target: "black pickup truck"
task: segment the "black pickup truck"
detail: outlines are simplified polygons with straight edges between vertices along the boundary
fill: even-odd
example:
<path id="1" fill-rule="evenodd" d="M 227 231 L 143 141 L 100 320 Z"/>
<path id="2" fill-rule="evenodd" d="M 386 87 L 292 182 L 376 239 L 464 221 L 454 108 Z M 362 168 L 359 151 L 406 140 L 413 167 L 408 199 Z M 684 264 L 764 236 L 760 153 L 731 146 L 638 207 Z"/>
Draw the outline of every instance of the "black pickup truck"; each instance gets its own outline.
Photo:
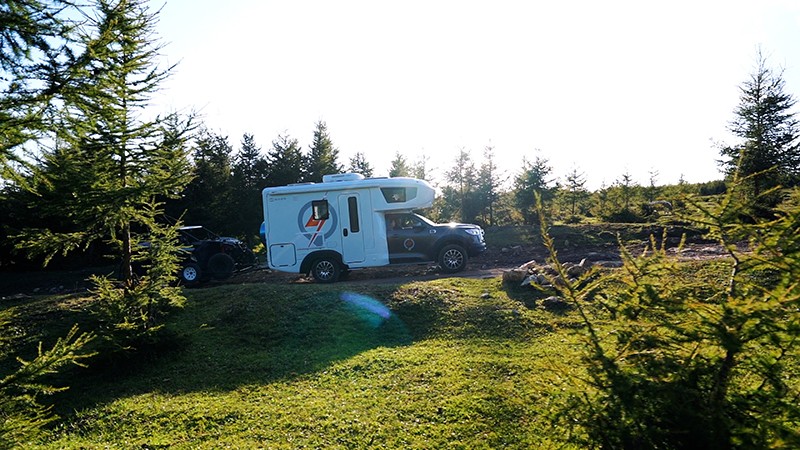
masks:
<path id="1" fill-rule="evenodd" d="M 387 234 L 389 258 L 391 264 L 430 262 L 436 262 L 444 273 L 455 273 L 464 269 L 470 257 L 476 256 L 486 250 L 483 229 L 477 225 L 453 223 L 445 224 L 437 224 L 422 216 L 414 213 L 404 213 L 400 214 L 386 214 Z"/>

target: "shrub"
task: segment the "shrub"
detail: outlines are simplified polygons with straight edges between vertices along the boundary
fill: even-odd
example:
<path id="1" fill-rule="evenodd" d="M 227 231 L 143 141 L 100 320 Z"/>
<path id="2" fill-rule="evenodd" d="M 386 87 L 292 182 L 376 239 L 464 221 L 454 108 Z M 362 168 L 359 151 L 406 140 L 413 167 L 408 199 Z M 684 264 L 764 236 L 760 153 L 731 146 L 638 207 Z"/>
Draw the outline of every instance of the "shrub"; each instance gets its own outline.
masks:
<path id="1" fill-rule="evenodd" d="M 181 288 L 177 284 L 177 275 L 179 267 L 178 256 L 179 249 L 177 225 L 171 226 L 152 225 L 149 245 L 137 247 L 136 260 L 142 263 L 145 274 L 129 283 L 116 281 L 106 276 L 95 276 L 91 278 L 95 286 L 93 293 L 95 300 L 94 312 L 101 322 L 100 330 L 104 337 L 115 347 L 124 349 L 137 342 L 144 342 L 156 338 L 158 332 L 163 325 L 163 318 L 171 308 L 183 306 L 185 300 Z"/>
<path id="2" fill-rule="evenodd" d="M 584 384 L 585 394 L 573 397 L 569 405 L 557 418 L 577 425 L 580 432 L 572 436 L 581 445 L 615 448 L 759 448 L 800 446 L 800 393 L 797 382 L 800 292 L 800 193 L 794 192 L 792 199 L 776 211 L 773 219 L 741 223 L 730 219 L 739 216 L 742 208 L 731 191 L 714 208 L 688 199 L 695 208 L 691 221 L 710 230 L 710 235 L 728 250 L 733 268 L 724 284 L 698 289 L 679 274 L 682 266 L 652 239 L 649 251 L 638 257 L 623 251 L 623 268 L 605 273 L 593 272 L 569 283 L 553 284 L 579 311 L 585 326 L 581 331 L 589 377 Z M 560 268 L 551 238 L 544 238 L 555 267 Z M 738 250 L 742 241 L 749 242 L 749 252 Z"/>
<path id="3" fill-rule="evenodd" d="M 44 351 L 40 342 L 37 356 L 29 362 L 17 356 L 19 368 L 6 375 L 0 375 L 0 449 L 12 448 L 35 438 L 43 427 L 55 419 L 51 411 L 51 407 L 43 405 L 39 400 L 40 396 L 48 395 L 67 388 L 56 388 L 40 382 L 41 378 L 49 374 L 56 373 L 62 366 L 72 363 L 81 365 L 80 361 L 93 355 L 79 352 L 93 338 L 93 334 L 79 333 L 77 327 L 73 327 L 65 337 L 58 340 L 50 350 Z M 15 340 L 10 337 L 11 314 L 4 310 L 0 315 L 0 358 L 4 359 L 15 353 Z"/>

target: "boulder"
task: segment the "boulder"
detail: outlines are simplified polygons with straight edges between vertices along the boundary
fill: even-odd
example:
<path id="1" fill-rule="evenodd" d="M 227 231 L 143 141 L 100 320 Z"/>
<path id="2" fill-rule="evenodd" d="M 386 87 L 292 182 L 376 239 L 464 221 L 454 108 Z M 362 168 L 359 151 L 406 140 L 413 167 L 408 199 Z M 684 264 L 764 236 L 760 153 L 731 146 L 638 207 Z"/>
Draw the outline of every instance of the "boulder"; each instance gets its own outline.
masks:
<path id="1" fill-rule="evenodd" d="M 553 312 L 561 312 L 566 311 L 572 309 L 572 305 L 571 305 L 562 298 L 557 296 L 551 296 L 542 300 L 540 306 L 544 309 Z"/>
<path id="2" fill-rule="evenodd" d="M 516 268 L 518 269 L 513 269 L 503 272 L 502 278 L 504 283 L 520 283 L 527 278 L 529 274 L 528 274 L 527 270 Z"/>

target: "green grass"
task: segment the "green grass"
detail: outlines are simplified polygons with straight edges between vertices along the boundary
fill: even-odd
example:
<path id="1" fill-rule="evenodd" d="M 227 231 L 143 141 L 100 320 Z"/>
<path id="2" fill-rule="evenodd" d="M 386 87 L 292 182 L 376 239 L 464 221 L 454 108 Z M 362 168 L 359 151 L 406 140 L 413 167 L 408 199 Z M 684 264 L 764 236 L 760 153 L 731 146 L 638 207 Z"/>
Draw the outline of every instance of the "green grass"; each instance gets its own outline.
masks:
<path id="1" fill-rule="evenodd" d="M 581 321 L 574 312 L 551 312 L 537 306 L 544 293 L 503 285 L 499 279 L 449 279 L 393 285 L 360 283 L 227 285 L 187 291 L 187 306 L 172 315 L 160 343 L 123 356 L 97 357 L 88 369 L 76 368 L 48 381 L 71 388 L 50 398 L 61 418 L 39 442 L 25 444 L 30 448 L 365 448 L 564 448 L 571 431 L 553 417 L 573 395 L 582 393 L 586 367 L 580 358 Z M 47 346 L 76 322 L 89 331 L 93 319 L 85 313 L 87 301 L 79 296 L 43 297 L 1 306 L 17 313 L 16 326 L 29 335 L 23 342 L 23 356 L 30 357 L 40 339 Z M 724 281 L 730 262 L 686 262 L 683 282 L 697 281 L 698 289 Z M 599 324 L 600 333 L 613 332 L 614 323 Z"/>
<path id="2" fill-rule="evenodd" d="M 556 404 L 565 401 L 564 376 L 576 354 L 573 338 L 560 331 L 578 325 L 576 316 L 554 314 L 535 307 L 537 295 L 527 291 L 505 289 L 499 279 L 473 280 L 455 278 L 400 285 L 232 285 L 187 291 L 188 304 L 171 318 L 163 343 L 122 360 L 99 360 L 89 369 L 73 370 L 51 381 L 72 386 L 52 398 L 62 419 L 35 448 L 434 448 L 546 448 L 558 445 L 565 435 L 551 426 L 548 416 Z M 14 307 L 33 339 L 52 340 L 62 328 L 77 320 L 88 324 L 78 297 L 49 297 Z M 375 303 L 360 298 L 360 306 L 342 301 L 348 291 L 374 299 Z M 42 325 L 55 319 L 59 324 L 51 329 Z M 388 310 L 375 310 L 375 305 L 385 305 Z"/>

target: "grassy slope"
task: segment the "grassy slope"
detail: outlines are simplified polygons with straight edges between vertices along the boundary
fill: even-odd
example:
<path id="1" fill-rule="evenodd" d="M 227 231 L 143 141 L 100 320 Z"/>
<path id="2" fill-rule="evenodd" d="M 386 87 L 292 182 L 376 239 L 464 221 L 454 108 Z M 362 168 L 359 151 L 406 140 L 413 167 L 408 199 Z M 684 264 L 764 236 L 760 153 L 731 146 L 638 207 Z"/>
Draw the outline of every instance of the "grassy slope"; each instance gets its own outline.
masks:
<path id="1" fill-rule="evenodd" d="M 90 371 L 69 379 L 72 388 L 58 397 L 65 418 L 41 448 L 159 447 L 232 448 L 382 448 L 522 448 L 554 446 L 561 431 L 552 429 L 547 417 L 553 402 L 563 401 L 561 370 L 571 370 L 569 362 L 575 358 L 570 337 L 559 330 L 575 326 L 575 318 L 525 306 L 534 304 L 532 294 L 503 290 L 499 280 L 465 280 L 456 278 L 397 286 L 356 284 L 318 285 L 234 285 L 189 291 L 189 305 L 175 315 L 169 330 L 176 336 L 169 345 L 151 352 L 149 357 L 101 371 Z M 360 307 L 342 301 L 342 289 L 372 297 L 392 309 L 388 320 L 369 310 L 375 305 L 362 299 Z"/>

